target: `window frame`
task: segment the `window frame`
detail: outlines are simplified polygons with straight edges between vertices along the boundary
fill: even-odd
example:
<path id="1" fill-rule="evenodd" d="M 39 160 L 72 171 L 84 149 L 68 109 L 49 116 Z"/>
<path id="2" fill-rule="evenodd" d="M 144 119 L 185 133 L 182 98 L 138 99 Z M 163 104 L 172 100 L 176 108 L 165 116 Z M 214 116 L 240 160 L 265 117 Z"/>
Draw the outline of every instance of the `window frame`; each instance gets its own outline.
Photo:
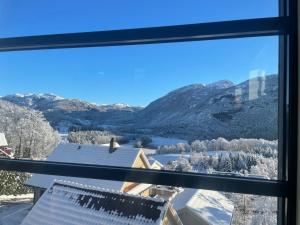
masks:
<path id="1" fill-rule="evenodd" d="M 298 85 L 298 40 L 297 31 L 298 27 L 297 12 L 297 0 L 279 0 L 279 17 L 252 19 L 182 25 L 159 27 L 118 30 L 45 35 L 5 38 L 0 38 L 0 52 L 51 49 L 133 45 L 195 41 L 278 35 L 279 39 L 279 91 L 278 128 L 279 132 L 278 159 L 278 180 L 267 180 L 255 178 L 234 177 L 210 174 L 178 172 L 172 171 L 145 170 L 141 169 L 111 166 L 92 165 L 26 160 L 0 159 L 0 169 L 4 170 L 77 177 L 146 183 L 207 189 L 211 190 L 278 197 L 278 224 L 296 224 L 297 165 L 297 157 Z"/>

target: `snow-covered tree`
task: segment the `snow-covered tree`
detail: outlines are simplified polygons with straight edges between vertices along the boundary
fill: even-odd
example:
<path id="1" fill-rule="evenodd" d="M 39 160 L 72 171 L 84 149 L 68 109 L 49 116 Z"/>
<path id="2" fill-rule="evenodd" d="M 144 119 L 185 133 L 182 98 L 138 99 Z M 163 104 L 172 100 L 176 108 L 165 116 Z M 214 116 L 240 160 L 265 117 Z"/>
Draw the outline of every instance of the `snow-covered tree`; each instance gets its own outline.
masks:
<path id="1" fill-rule="evenodd" d="M 220 160 L 219 166 L 219 170 L 223 172 L 232 172 L 233 168 L 232 170 L 232 164 L 231 159 L 228 154 L 222 154 Z"/>
<path id="2" fill-rule="evenodd" d="M 9 146 L 14 149 L 15 158 L 24 157 L 35 159 L 42 159 L 46 157 L 53 149 L 57 144 L 59 140 L 58 134 L 50 125 L 45 119 L 41 112 L 36 111 L 23 108 L 12 103 L 0 100 L 0 131 L 5 133 Z"/>
<path id="3" fill-rule="evenodd" d="M 187 159 L 184 157 L 179 157 L 179 159 L 177 161 L 177 165 L 175 166 L 175 170 L 178 171 L 184 172 L 188 172 L 192 171 L 192 167 L 189 162 L 188 159 Z"/>
<path id="4" fill-rule="evenodd" d="M 0 100 L 0 132 L 4 132 L 9 146 L 14 150 L 14 155 L 16 158 L 20 158 L 24 157 L 34 159 L 44 159 L 53 149 L 59 141 L 59 137 L 57 133 L 44 118 L 44 116 L 40 112 L 23 108 L 12 103 Z M 0 178 L 1 182 L 0 187 L 0 195 L 13 195 L 22 194 L 30 192 L 30 189 L 23 185 L 30 175 L 26 173 L 22 173 L 9 171 L 0 171 Z"/>
<path id="5" fill-rule="evenodd" d="M 191 143 L 191 147 L 192 151 L 199 152 L 207 151 L 207 147 L 204 142 L 197 140 L 196 140 Z"/>

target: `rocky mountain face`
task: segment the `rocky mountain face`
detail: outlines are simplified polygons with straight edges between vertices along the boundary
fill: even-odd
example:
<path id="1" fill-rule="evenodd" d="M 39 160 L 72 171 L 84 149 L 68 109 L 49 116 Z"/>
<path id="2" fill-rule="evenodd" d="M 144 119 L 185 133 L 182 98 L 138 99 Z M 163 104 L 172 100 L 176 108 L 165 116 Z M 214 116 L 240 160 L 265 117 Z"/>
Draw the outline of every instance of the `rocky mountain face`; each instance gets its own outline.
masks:
<path id="1" fill-rule="evenodd" d="M 66 99 L 53 94 L 32 94 L 24 95 L 17 94 L 13 95 L 8 95 L 1 98 L 4 100 L 9 101 L 21 106 L 41 111 L 52 126 L 62 132 L 66 132 L 71 127 L 97 127 L 101 125 L 120 125 L 125 124 L 132 120 L 135 113 L 141 109 L 140 107 L 134 107 L 124 104 L 100 105 L 93 104 L 77 99 Z"/>
<path id="2" fill-rule="evenodd" d="M 278 89 L 278 75 L 269 75 L 271 76 L 253 78 L 237 85 L 229 81 L 222 81 L 208 85 L 199 84 L 186 86 L 171 92 L 153 102 L 137 114 L 136 127 L 142 124 L 142 128 L 146 126 L 155 132 L 165 136 L 175 136 L 183 138 L 196 139 L 210 139 L 220 137 L 229 138 L 256 138 L 277 139 L 277 131 Z"/>
<path id="3" fill-rule="evenodd" d="M 71 126 L 91 126 L 116 125 L 125 130 L 145 130 L 156 135 L 169 136 L 191 139 L 209 139 L 223 137 L 228 139 L 237 138 L 254 138 L 277 139 L 278 83 L 278 75 L 269 75 L 271 76 L 259 77 L 248 80 L 237 85 L 229 81 L 225 80 L 206 85 L 202 84 L 194 84 L 177 89 L 154 101 L 144 108 L 127 106 L 123 104 L 105 105 L 96 105 L 76 99 L 65 99 L 51 94 L 29 95 L 9 95 L 2 98 L 6 100 L 10 101 L 22 106 L 42 111 L 47 120 L 56 128 L 62 131 L 66 130 Z"/>

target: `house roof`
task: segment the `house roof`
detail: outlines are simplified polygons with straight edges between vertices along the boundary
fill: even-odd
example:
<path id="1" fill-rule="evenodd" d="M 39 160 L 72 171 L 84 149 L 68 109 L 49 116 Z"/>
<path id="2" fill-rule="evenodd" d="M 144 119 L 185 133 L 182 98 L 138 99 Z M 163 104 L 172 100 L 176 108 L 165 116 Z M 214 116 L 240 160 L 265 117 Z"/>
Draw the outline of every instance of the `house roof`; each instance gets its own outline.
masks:
<path id="1" fill-rule="evenodd" d="M 232 202 L 222 194 L 220 192 L 208 190 L 199 190 L 195 189 L 185 188 L 180 193 L 176 195 L 172 201 L 173 208 L 177 211 L 185 209 L 190 211 L 195 215 L 200 217 L 206 221 L 210 224 L 223 225 L 228 225 L 230 224 L 234 208 L 234 206 Z"/>
<path id="2" fill-rule="evenodd" d="M 0 133 L 0 147 L 3 147 L 8 146 L 6 138 L 4 133 Z"/>
<path id="3" fill-rule="evenodd" d="M 40 224 L 47 225 L 58 224 L 62 225 L 77 224 L 102 225 L 106 224 L 117 225 L 156 225 L 161 224 L 163 218 L 168 207 L 168 202 L 164 200 L 138 196 L 86 186 L 69 182 L 56 181 L 52 186 L 48 188 L 23 221 L 22 225 Z"/>
<path id="4" fill-rule="evenodd" d="M 152 184 L 148 184 L 142 183 L 134 187 L 126 193 L 130 194 L 139 195 L 139 194 L 152 186 Z"/>
<path id="5" fill-rule="evenodd" d="M 158 161 L 157 160 L 153 160 L 153 158 L 148 160 L 151 165 L 151 169 L 156 169 L 160 170 L 165 166 Z"/>
<path id="6" fill-rule="evenodd" d="M 56 147 L 52 153 L 47 159 L 47 161 L 77 163 L 89 164 L 104 165 L 115 166 L 128 167 L 132 167 L 133 164 L 136 158 L 140 153 L 140 150 L 127 146 L 123 146 L 119 147 L 115 152 L 110 153 L 108 147 L 103 145 L 84 145 L 69 143 L 60 144 Z M 36 187 L 47 188 L 52 184 L 53 180 L 67 180 L 92 186 L 114 189 L 115 190 L 121 190 L 124 182 L 115 181 L 101 180 L 82 178 L 70 177 L 66 177 L 51 175 L 34 174 L 31 178 L 26 181 L 27 185 Z"/>

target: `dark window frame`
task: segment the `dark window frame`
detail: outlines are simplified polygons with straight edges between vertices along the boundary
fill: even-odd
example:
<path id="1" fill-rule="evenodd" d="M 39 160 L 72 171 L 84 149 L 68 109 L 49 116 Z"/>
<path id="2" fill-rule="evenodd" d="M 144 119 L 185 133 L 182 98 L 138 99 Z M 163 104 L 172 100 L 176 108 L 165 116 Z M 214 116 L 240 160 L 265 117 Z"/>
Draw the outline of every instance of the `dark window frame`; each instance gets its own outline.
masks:
<path id="1" fill-rule="evenodd" d="M 141 169 L 109 166 L 93 165 L 25 160 L 0 159 L 0 169 L 4 170 L 89 178 L 148 183 L 206 189 L 230 192 L 278 197 L 278 224 L 296 224 L 297 165 L 297 153 L 298 81 L 298 48 L 297 31 L 298 27 L 297 14 L 297 0 L 279 0 L 279 17 L 240 20 L 160 27 L 133 29 L 107 31 L 46 35 L 8 38 L 0 38 L 0 52 L 50 49 L 113 46 L 194 41 L 249 37 L 279 35 L 279 133 L 278 180 L 268 180 L 253 178 L 234 177 L 218 175 L 199 174 L 169 171 L 145 170 Z"/>

